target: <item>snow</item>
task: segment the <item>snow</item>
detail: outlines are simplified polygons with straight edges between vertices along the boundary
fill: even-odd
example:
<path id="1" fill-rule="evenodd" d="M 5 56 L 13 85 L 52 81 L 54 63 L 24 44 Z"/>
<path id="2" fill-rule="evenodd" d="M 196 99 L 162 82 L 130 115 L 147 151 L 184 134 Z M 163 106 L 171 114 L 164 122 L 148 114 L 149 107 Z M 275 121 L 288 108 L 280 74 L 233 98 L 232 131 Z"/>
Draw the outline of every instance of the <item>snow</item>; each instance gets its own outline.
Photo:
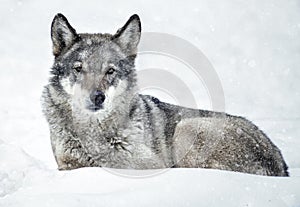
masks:
<path id="1" fill-rule="evenodd" d="M 299 151 L 300 97 L 299 85 L 300 71 L 300 25 L 299 0 L 286 1 L 282 0 L 248 1 L 231 0 L 227 1 L 143 1 L 138 0 L 128 1 L 71 1 L 3 0 L 0 9 L 0 95 L 0 121 L 0 206 L 120 206 L 255 206 L 300 206 L 300 155 Z M 226 112 L 245 116 L 263 129 L 280 149 L 290 168 L 291 178 L 266 177 L 208 169 L 171 169 L 157 172 L 131 171 L 113 171 L 109 169 L 87 168 L 62 172 L 56 170 L 56 164 L 52 154 L 47 123 L 41 112 L 40 97 L 43 85 L 47 84 L 48 72 L 53 60 L 51 52 L 50 27 L 53 16 L 59 12 L 64 13 L 78 32 L 114 32 L 125 23 L 128 17 L 136 12 L 141 16 L 143 31 L 169 33 L 182 38 L 190 42 L 202 51 L 212 64 L 221 81 L 225 95 Z M 160 57 L 151 56 L 152 60 L 147 67 L 166 68 L 183 79 L 191 89 L 199 107 L 208 109 L 212 108 L 205 86 L 192 77 L 188 71 L 182 71 L 182 64 Z M 160 98 L 172 101 L 172 95 L 153 90 Z M 147 59 L 143 56 L 138 61 L 138 68 L 146 67 Z"/>
<path id="2" fill-rule="evenodd" d="M 4 198 L 0 199 L 0 206 L 77 206 L 117 206 L 121 205 L 136 206 L 196 206 L 200 204 L 204 206 L 242 206 L 298 206 L 300 200 L 298 190 L 300 185 L 300 181 L 297 177 L 285 178 L 269 177 L 250 175 L 240 173 L 221 171 L 206 169 L 173 169 L 165 171 L 159 175 L 142 178 L 135 178 L 127 176 L 121 176 L 111 173 L 109 170 L 100 168 L 84 168 L 76 170 L 60 172 L 45 167 L 23 151 L 13 146 L 3 143 L 0 145 L 1 153 L 1 157 L 7 157 L 6 163 L 1 159 L 1 170 L 0 179 L 1 183 L 1 187 L 5 192 L 1 192 Z M 123 175 L 130 174 L 129 170 L 122 170 Z"/>

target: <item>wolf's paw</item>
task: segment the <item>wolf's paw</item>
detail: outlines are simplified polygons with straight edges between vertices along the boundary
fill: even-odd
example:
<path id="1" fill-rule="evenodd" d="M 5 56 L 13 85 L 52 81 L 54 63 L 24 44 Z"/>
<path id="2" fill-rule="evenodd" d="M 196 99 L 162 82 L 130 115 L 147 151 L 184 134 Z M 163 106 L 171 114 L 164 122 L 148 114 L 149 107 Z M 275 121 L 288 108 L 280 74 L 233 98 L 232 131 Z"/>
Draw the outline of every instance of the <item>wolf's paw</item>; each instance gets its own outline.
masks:
<path id="1" fill-rule="evenodd" d="M 79 149 L 75 148 L 74 148 L 70 150 L 70 155 L 75 158 L 78 159 L 81 157 L 81 153 Z"/>

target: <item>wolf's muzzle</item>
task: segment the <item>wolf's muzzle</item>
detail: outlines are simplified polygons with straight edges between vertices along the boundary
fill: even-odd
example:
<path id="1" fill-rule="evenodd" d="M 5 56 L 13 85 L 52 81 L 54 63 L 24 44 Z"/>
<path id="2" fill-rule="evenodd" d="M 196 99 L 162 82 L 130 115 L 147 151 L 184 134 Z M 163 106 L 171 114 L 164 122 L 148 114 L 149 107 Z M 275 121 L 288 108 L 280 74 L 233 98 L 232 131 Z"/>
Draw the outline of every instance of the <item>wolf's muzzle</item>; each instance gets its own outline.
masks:
<path id="1" fill-rule="evenodd" d="M 93 91 L 90 95 L 90 99 L 93 104 L 93 106 L 89 108 L 95 111 L 101 109 L 102 107 L 102 105 L 105 99 L 105 95 L 102 91 L 98 90 Z"/>

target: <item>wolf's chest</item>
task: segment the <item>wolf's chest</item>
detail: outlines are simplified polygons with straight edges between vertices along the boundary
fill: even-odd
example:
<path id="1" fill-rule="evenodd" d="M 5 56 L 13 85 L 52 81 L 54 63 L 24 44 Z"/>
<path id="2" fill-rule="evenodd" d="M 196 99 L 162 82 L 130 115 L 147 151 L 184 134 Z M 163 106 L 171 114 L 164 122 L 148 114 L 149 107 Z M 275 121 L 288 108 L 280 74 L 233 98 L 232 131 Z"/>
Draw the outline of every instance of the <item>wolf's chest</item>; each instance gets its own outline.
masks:
<path id="1" fill-rule="evenodd" d="M 106 151 L 118 150 L 120 151 L 125 150 L 128 148 L 132 149 L 136 147 L 141 144 L 144 144 L 147 136 L 147 131 L 141 123 L 129 123 L 125 126 L 119 126 L 112 124 L 107 124 L 104 126 L 97 123 L 89 123 L 87 124 L 83 124 L 79 126 L 77 125 L 75 130 L 76 130 L 79 141 L 81 142 L 84 148 L 92 154 L 97 154 L 101 152 Z"/>

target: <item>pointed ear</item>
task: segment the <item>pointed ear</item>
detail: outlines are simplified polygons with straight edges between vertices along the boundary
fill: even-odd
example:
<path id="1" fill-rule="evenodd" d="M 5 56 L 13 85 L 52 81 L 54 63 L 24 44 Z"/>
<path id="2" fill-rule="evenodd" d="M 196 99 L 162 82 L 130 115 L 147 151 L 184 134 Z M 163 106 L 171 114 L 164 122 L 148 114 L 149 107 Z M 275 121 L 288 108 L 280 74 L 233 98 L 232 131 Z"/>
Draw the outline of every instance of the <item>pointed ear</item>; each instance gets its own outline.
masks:
<path id="1" fill-rule="evenodd" d="M 75 30 L 69 23 L 65 16 L 59 13 L 54 18 L 51 27 L 51 35 L 53 46 L 53 53 L 56 57 L 60 55 L 63 50 L 69 48 L 75 41 L 79 39 L 79 37 L 76 32 Z"/>
<path id="2" fill-rule="evenodd" d="M 113 37 L 113 41 L 115 41 L 127 55 L 135 55 L 137 52 L 137 47 L 140 39 L 141 33 L 141 25 L 139 16 L 137 14 L 133 14 L 129 19 L 123 27 L 119 29 L 115 35 Z"/>

